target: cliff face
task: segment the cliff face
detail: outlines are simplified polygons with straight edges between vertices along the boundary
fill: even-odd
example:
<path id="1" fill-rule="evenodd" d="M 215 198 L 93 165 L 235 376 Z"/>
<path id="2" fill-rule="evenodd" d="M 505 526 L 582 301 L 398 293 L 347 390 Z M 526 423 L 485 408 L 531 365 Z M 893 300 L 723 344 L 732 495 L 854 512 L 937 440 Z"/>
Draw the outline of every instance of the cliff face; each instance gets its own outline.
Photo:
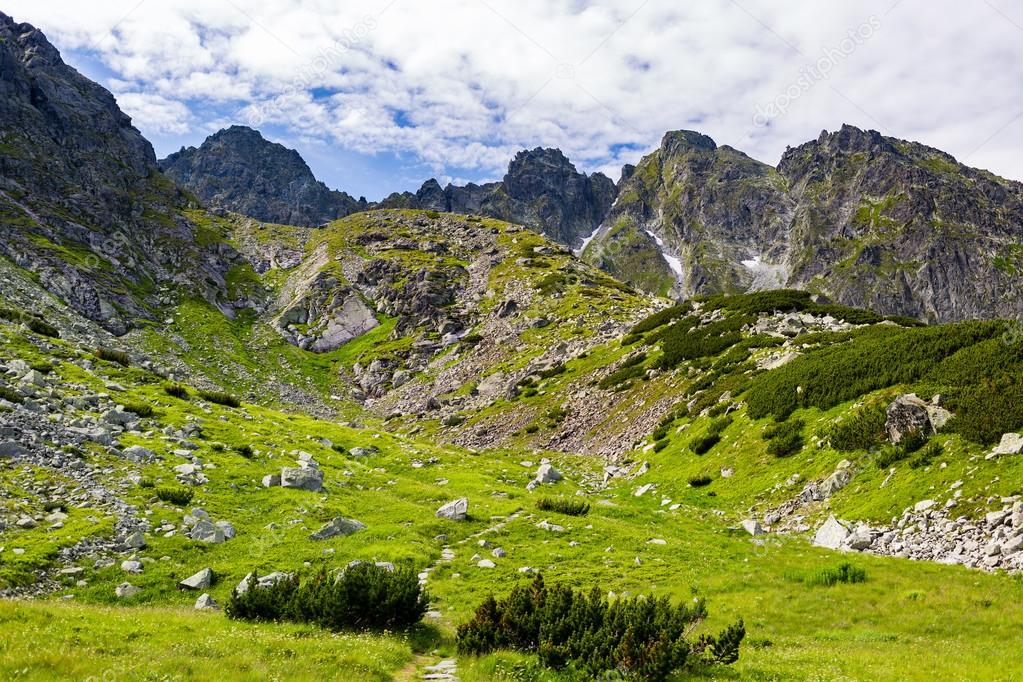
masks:
<path id="1" fill-rule="evenodd" d="M 179 280 L 190 282 L 190 293 L 217 301 L 233 253 L 224 245 L 199 246 L 196 227 L 183 214 L 187 199 L 159 171 L 152 147 L 131 124 L 110 93 L 64 63 L 59 54 L 40 31 L 0 13 L 0 231 L 0 255 L 33 274 L 41 285 L 85 316 L 115 333 L 124 333 L 134 318 L 153 316 L 162 296 L 159 285 Z"/>
<path id="2" fill-rule="evenodd" d="M 1023 186 L 963 165 L 938 150 L 848 127 L 787 151 L 776 169 L 696 133 L 683 131 L 666 134 L 659 149 L 642 160 L 623 180 L 618 199 L 584 257 L 642 288 L 684 295 L 783 287 L 808 288 L 842 303 L 936 321 L 1023 314 L 1018 273 L 1023 271 Z"/>
<path id="3" fill-rule="evenodd" d="M 588 175 L 579 172 L 560 150 L 538 148 L 519 152 L 510 163 L 507 173 L 501 182 L 475 185 L 441 187 L 435 179 L 428 180 L 417 193 L 393 194 L 380 203 L 380 208 L 414 208 L 461 213 L 477 213 L 530 227 L 565 245 L 577 247 L 600 223 L 614 200 L 616 189 L 612 181 L 601 173 Z"/>

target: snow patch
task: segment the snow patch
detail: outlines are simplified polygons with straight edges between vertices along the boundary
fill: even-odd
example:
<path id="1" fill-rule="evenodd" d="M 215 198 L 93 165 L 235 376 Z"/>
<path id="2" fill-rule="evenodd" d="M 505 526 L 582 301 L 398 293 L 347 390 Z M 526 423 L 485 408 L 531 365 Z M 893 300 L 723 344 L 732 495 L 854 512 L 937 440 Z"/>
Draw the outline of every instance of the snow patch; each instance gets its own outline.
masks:
<path id="1" fill-rule="evenodd" d="M 670 254 L 667 250 L 666 246 L 661 238 L 648 229 L 644 231 L 654 240 L 660 251 L 662 256 L 670 268 L 680 280 L 683 276 L 683 269 L 682 264 L 679 258 Z"/>
<path id="2" fill-rule="evenodd" d="M 749 290 L 754 291 L 779 288 L 783 287 L 788 275 L 786 265 L 764 263 L 759 255 L 755 255 L 750 259 L 743 260 L 739 263 L 753 274 L 753 280 Z"/>
<path id="3" fill-rule="evenodd" d="M 584 238 L 581 245 L 573 252 L 577 257 L 581 257 L 585 249 L 590 242 L 598 235 L 604 225 L 600 224 L 594 230 L 590 235 Z"/>

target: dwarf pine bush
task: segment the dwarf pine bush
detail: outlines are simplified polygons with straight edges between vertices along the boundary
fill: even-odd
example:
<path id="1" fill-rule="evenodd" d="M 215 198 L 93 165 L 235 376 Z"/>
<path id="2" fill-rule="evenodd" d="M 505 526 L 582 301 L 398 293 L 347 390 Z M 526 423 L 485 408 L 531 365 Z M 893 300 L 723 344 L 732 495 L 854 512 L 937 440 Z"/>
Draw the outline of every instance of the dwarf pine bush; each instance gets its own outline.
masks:
<path id="1" fill-rule="evenodd" d="M 490 596 L 478 607 L 472 619 L 457 628 L 457 646 L 460 654 L 483 655 L 502 649 L 538 654 L 541 663 L 548 668 L 561 669 L 571 666 L 594 679 L 616 672 L 632 679 L 659 681 L 678 671 L 694 669 L 710 663 L 731 663 L 737 660 L 745 630 L 741 620 L 716 636 L 704 635 L 692 641 L 687 637 L 708 615 L 703 601 L 673 605 L 667 598 L 640 598 L 608 600 L 596 586 L 587 593 L 561 585 L 547 586 L 541 574 L 531 584 L 515 586 L 508 596 L 500 600 Z"/>

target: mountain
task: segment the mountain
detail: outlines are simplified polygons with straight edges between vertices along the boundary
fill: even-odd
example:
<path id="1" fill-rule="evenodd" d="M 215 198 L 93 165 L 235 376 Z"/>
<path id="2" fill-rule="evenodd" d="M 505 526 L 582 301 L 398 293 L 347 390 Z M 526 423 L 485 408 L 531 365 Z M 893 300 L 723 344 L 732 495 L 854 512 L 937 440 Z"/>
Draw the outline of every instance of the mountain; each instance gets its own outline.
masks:
<path id="1" fill-rule="evenodd" d="M 937 149 L 848 127 L 787 151 L 775 169 L 696 132 L 668 132 L 657 150 L 643 159 L 622 181 L 617 201 L 583 257 L 645 290 L 682 296 L 781 287 L 805 288 L 845 304 L 934 321 L 1023 315 L 1022 288 L 1018 274 L 1023 267 L 1023 185 L 964 165 Z"/>
<path id="2" fill-rule="evenodd" d="M 188 201 L 158 169 L 153 148 L 131 124 L 110 93 L 68 66 L 40 31 L 0 13 L 0 217 L 4 230 L 0 253 L 16 265 L 32 273 L 45 288 L 86 317 L 117 333 L 124 333 L 134 319 L 151 317 L 170 284 L 187 282 L 195 294 L 217 302 L 224 287 L 223 275 L 231 266 L 231 249 L 217 251 L 201 246 L 196 227 L 182 212 Z"/>
<path id="3" fill-rule="evenodd" d="M 357 200 L 343 192 L 331 190 L 317 180 L 298 152 L 267 140 L 257 131 L 243 126 L 231 126 L 210 136 L 198 147 L 183 148 L 160 162 L 160 167 L 166 175 L 210 206 L 230 210 L 267 222 L 313 227 L 366 208 L 365 198 Z"/>
<path id="4" fill-rule="evenodd" d="M 1004 679 L 1023 666 L 1018 637 L 1023 586 L 1023 347 L 1020 324 L 1001 319 L 931 324 L 834 303 L 805 290 L 703 295 L 678 303 L 638 291 L 528 227 L 479 215 L 486 200 L 514 194 L 567 206 L 582 182 L 526 157 L 510 181 L 451 192 L 432 182 L 413 198 L 423 207 L 360 211 L 313 229 L 204 208 L 157 169 L 152 150 L 107 92 L 67 67 L 38 30 L 0 16 L 0 632 L 5 634 L 0 679 L 84 679 L 101 669 L 133 679 L 288 679 Z M 1017 186 L 960 166 L 936 151 L 845 128 L 790 152 L 776 170 L 693 132 L 670 133 L 658 152 L 624 173 L 618 202 L 585 253 L 610 267 L 649 268 L 651 287 L 757 288 L 824 273 L 846 287 L 858 282 L 828 269 L 847 239 L 908 259 L 929 239 L 932 249 L 963 249 L 947 287 L 963 302 L 985 286 L 969 277 L 978 244 L 1010 242 L 1016 233 Z M 866 268 L 853 298 L 875 295 L 883 277 Z M 822 253 L 822 264 L 807 263 L 798 243 Z M 1015 259 L 997 255 L 996 270 L 1015 271 Z M 862 198 L 894 193 L 897 198 L 861 207 Z M 489 651 L 516 640 L 522 651 Z"/>
<path id="5" fill-rule="evenodd" d="M 613 202 L 617 191 L 614 182 L 599 172 L 588 175 L 579 172 L 559 149 L 539 148 L 519 152 L 512 160 L 502 181 L 482 185 L 470 184 L 459 187 L 450 184 L 443 188 L 433 179 L 426 182 L 417 193 L 392 194 L 381 202 L 380 208 L 416 208 L 461 213 L 475 213 L 527 226 L 544 234 L 560 244 L 572 247 L 580 246 L 601 222 Z"/>

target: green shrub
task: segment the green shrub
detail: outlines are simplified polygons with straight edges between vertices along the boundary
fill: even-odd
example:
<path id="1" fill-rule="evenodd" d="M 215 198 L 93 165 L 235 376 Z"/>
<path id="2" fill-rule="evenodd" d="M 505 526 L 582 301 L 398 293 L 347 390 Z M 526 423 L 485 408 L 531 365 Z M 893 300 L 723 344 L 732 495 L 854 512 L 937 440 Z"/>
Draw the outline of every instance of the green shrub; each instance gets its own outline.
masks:
<path id="1" fill-rule="evenodd" d="M 943 446 L 939 443 L 935 441 L 931 441 L 916 454 L 916 456 L 911 458 L 908 464 L 912 469 L 922 468 L 930 465 L 936 459 L 940 457 L 943 453 Z"/>
<path id="2" fill-rule="evenodd" d="M 830 587 L 840 583 L 852 584 L 865 582 L 866 578 L 866 573 L 864 569 L 854 566 L 846 561 L 835 568 L 830 568 L 824 569 L 807 577 L 805 583 L 811 586 L 821 586 Z"/>
<path id="3" fill-rule="evenodd" d="M 547 410 L 542 414 L 548 426 L 552 427 L 556 426 L 565 420 L 570 412 L 562 406 L 556 406 Z"/>
<path id="4" fill-rule="evenodd" d="M 886 419 L 886 406 L 878 401 L 861 407 L 834 424 L 824 432 L 825 437 L 835 449 L 844 452 L 849 452 L 857 450 L 868 450 L 884 441 L 886 437 L 885 427 Z"/>
<path id="5" fill-rule="evenodd" d="M 656 441 L 652 449 L 654 453 L 660 452 L 666 448 L 670 445 L 670 440 L 665 438 Z"/>
<path id="6" fill-rule="evenodd" d="M 167 395 L 184 400 L 188 399 L 189 394 L 187 389 L 184 385 L 172 383 L 168 383 L 163 386 L 163 389 Z"/>
<path id="7" fill-rule="evenodd" d="M 252 447 L 248 444 L 242 444 L 235 447 L 234 450 L 235 452 L 244 458 L 248 459 L 252 459 L 254 456 L 254 451 Z M 334 446 L 335 450 L 339 446 Z"/>
<path id="8" fill-rule="evenodd" d="M 537 374 L 541 379 L 553 378 L 566 372 L 566 368 L 563 363 L 559 363 L 547 369 L 539 371 Z"/>
<path id="9" fill-rule="evenodd" d="M 149 477 L 143 477 L 139 480 L 138 487 L 145 489 L 152 489 L 155 487 L 155 483 L 153 479 Z"/>
<path id="10" fill-rule="evenodd" d="M 485 599 L 469 622 L 459 625 L 456 638 L 458 652 L 463 655 L 484 655 L 504 648 L 537 655 L 542 665 L 557 670 L 572 666 L 590 679 L 604 678 L 612 674 L 624 675 L 626 679 L 661 681 L 676 672 L 696 669 L 710 663 L 730 663 L 737 660 L 745 631 L 741 620 L 716 636 L 703 635 L 692 642 L 686 639 L 708 614 L 702 600 L 674 605 L 666 598 L 654 597 L 608 600 L 597 586 L 587 593 L 559 585 L 548 587 L 539 574 L 529 586 L 515 586 L 507 597 L 499 601 L 492 596 Z"/>
<path id="11" fill-rule="evenodd" d="M 123 404 L 124 411 L 132 413 L 141 418 L 145 418 L 152 417 L 154 413 L 154 409 L 148 404 L 135 402 L 131 402 Z"/>
<path id="12" fill-rule="evenodd" d="M 483 341 L 482 335 L 478 334 L 469 334 L 461 339 L 461 344 L 462 344 L 468 347 L 473 347 L 477 345 Z"/>
<path id="13" fill-rule="evenodd" d="M 59 338 L 60 334 L 58 329 L 52 325 L 47 323 L 40 319 L 36 318 L 29 318 L 26 322 L 26 324 L 30 330 L 40 335 L 52 338 Z"/>
<path id="14" fill-rule="evenodd" d="M 697 437 L 690 441 L 689 447 L 696 455 L 703 455 L 716 445 L 721 439 L 720 434 L 716 433 L 710 433 L 703 436 Z"/>
<path id="15" fill-rule="evenodd" d="M 682 316 L 691 310 L 691 305 L 688 301 L 670 307 L 652 314 L 632 327 L 629 333 L 632 335 L 640 335 L 660 327 Z"/>
<path id="16" fill-rule="evenodd" d="M 624 336 L 621 341 L 621 346 L 626 347 L 632 345 L 636 343 L 642 339 L 642 335 L 630 333 Z"/>
<path id="17" fill-rule="evenodd" d="M 553 512 L 573 516 L 583 516 L 589 513 L 590 507 L 588 503 L 582 500 L 577 500 L 562 498 L 558 498 L 542 497 L 536 501 L 536 508 L 541 511 Z"/>
<path id="18" fill-rule="evenodd" d="M 610 389 L 626 382 L 632 379 L 645 376 L 646 370 L 642 365 L 634 365 L 632 366 L 626 366 L 616 370 L 598 382 L 598 387 L 602 389 Z"/>
<path id="19" fill-rule="evenodd" d="M 792 455 L 801 450 L 804 444 L 802 433 L 804 426 L 803 420 L 794 419 L 769 425 L 764 431 L 764 438 L 769 441 L 767 452 L 776 457 L 784 457 Z"/>
<path id="20" fill-rule="evenodd" d="M 0 386 L 0 399 L 5 400 L 8 402 L 16 404 L 20 404 L 24 402 L 23 396 L 16 390 L 7 386 Z"/>
<path id="21" fill-rule="evenodd" d="M 0 319 L 1 319 L 17 324 L 22 323 L 32 331 L 40 335 L 52 338 L 59 338 L 60 336 L 58 329 L 44 320 L 39 314 L 25 311 L 19 311 L 6 308 L 0 308 Z"/>
<path id="22" fill-rule="evenodd" d="M 95 356 L 101 360 L 118 364 L 127 367 L 131 364 L 129 355 L 125 352 L 102 347 L 98 347 L 95 351 Z"/>
<path id="23" fill-rule="evenodd" d="M 754 378 L 746 395 L 749 417 L 756 419 L 771 415 L 782 419 L 799 407 L 817 407 L 823 410 L 879 389 L 919 380 L 943 360 L 963 349 L 1001 334 L 1004 324 L 996 322 L 966 322 L 935 327 L 903 328 L 879 326 L 847 343 L 834 347 L 813 350 L 780 368 L 762 374 Z"/>
<path id="24" fill-rule="evenodd" d="M 156 488 L 156 496 L 161 500 L 180 507 L 188 504 L 192 499 L 194 494 L 191 488 L 178 485 L 164 485 Z"/>
<path id="25" fill-rule="evenodd" d="M 704 487 L 712 483 L 713 479 L 710 475 L 697 475 L 689 478 L 688 483 L 690 486 L 695 488 Z"/>
<path id="26" fill-rule="evenodd" d="M 537 433 L 540 429 L 539 425 L 534 423 L 527 425 L 524 429 L 525 433 L 529 434 L 533 434 Z"/>
<path id="27" fill-rule="evenodd" d="M 54 367 L 52 363 L 45 361 L 41 361 L 30 364 L 30 368 L 42 374 L 47 375 L 53 373 Z"/>
<path id="28" fill-rule="evenodd" d="M 695 318 L 687 317 L 675 323 L 664 332 L 660 340 L 663 353 L 660 366 L 665 369 L 672 369 L 686 360 L 715 356 L 741 341 L 742 337 L 739 330 L 746 325 L 756 320 L 747 316 L 737 315 L 696 328 L 698 321 L 694 322 Z"/>
<path id="29" fill-rule="evenodd" d="M 407 628 L 421 621 L 429 605 L 428 597 L 419 584 L 416 571 L 410 566 L 399 566 L 392 569 L 365 562 L 351 564 L 341 572 L 324 570 L 302 584 L 296 576 L 262 588 L 253 580 L 244 592 L 233 591 L 225 610 L 229 618 L 262 621 L 291 621 L 315 624 L 331 630 L 398 630 Z"/>
<path id="30" fill-rule="evenodd" d="M 224 392 L 210 391 L 200 390 L 197 395 L 202 399 L 208 402 L 232 408 L 237 408 L 241 406 L 241 402 L 236 397 Z"/>
<path id="31" fill-rule="evenodd" d="M 440 218 L 441 214 L 437 211 L 431 210 L 426 212 L 426 217 L 432 220 L 436 220 L 436 219 Z"/>

